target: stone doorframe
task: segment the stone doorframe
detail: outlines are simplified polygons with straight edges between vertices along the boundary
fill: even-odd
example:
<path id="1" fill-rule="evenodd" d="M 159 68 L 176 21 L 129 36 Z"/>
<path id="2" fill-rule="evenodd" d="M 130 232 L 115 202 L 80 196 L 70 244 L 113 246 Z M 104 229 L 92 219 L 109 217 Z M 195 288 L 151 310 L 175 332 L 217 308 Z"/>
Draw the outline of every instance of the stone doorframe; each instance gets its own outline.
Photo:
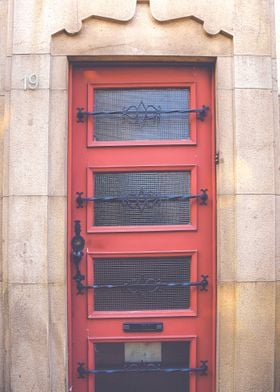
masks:
<path id="1" fill-rule="evenodd" d="M 235 232 L 235 192 L 234 169 L 234 142 L 233 97 L 234 93 L 233 76 L 233 41 L 228 35 L 218 34 L 213 37 L 205 33 L 201 24 L 193 20 L 172 22 L 166 31 L 166 24 L 160 25 L 148 17 L 148 8 L 143 15 L 133 23 L 125 25 L 103 20 L 90 19 L 85 22 L 83 28 L 77 35 L 69 36 L 65 32 L 59 33 L 53 37 L 52 45 L 51 86 L 51 114 L 50 137 L 51 143 L 50 160 L 53 188 L 56 196 L 63 196 L 57 212 L 53 211 L 53 217 L 61 227 L 60 231 L 65 239 L 66 221 L 64 213 L 66 209 L 66 174 L 67 138 L 68 80 L 66 76 L 69 70 L 69 64 L 78 63 L 136 63 L 206 63 L 212 63 L 215 69 L 216 123 L 216 131 L 217 135 L 216 148 L 219 155 L 220 163 L 217 167 L 218 253 L 217 259 L 218 275 L 218 300 L 217 311 L 218 319 L 217 332 L 217 379 L 224 389 L 227 384 L 230 391 L 234 382 L 235 342 L 235 278 L 234 268 L 235 260 L 234 236 Z M 136 40 L 134 51 L 127 43 L 116 46 L 110 45 L 110 37 L 121 36 Z M 144 23 L 145 31 L 141 38 L 136 36 Z M 155 32 L 154 27 L 155 22 L 157 28 L 165 35 L 165 39 Z M 94 46 L 89 49 L 89 43 L 94 38 Z M 170 42 L 176 42 L 174 47 L 170 50 Z M 175 41 L 178 36 L 182 37 L 179 41 Z M 103 34 L 98 34 L 101 29 Z M 65 277 L 65 271 L 61 278 Z"/>
<path id="2" fill-rule="evenodd" d="M 6 334 L 6 344 L 10 347 L 5 375 L 8 384 L 18 391 L 24 383 L 26 392 L 42 382 L 42 390 L 62 391 L 72 387 L 67 385 L 67 278 L 66 274 L 67 202 L 67 164 L 69 63 L 120 62 L 190 63 L 209 62 L 215 66 L 216 126 L 216 149 L 220 156 L 217 171 L 217 392 L 233 391 L 262 390 L 273 391 L 275 359 L 275 314 L 276 292 L 275 256 L 276 164 L 273 157 L 280 143 L 276 137 L 277 123 L 277 87 L 273 83 L 273 64 L 271 55 L 248 54 L 229 33 L 205 31 L 202 20 L 195 17 L 172 18 L 160 21 L 152 17 L 146 1 L 140 1 L 135 16 L 128 20 L 105 19 L 98 16 L 85 20 L 80 31 L 75 35 L 61 31 L 52 36 L 50 55 L 41 54 L 13 56 L 11 104 L 20 108 L 11 115 L 9 138 L 6 142 L 6 158 L 10 166 L 4 187 L 7 197 L 3 199 L 3 208 L 9 222 L 4 236 L 7 240 L 4 251 L 7 262 L 4 273 L 10 288 L 8 292 L 8 314 L 5 321 L 11 328 Z M 40 74 L 40 87 L 38 91 L 17 92 L 18 76 L 27 64 L 32 64 L 33 72 Z M 37 124 L 28 134 L 17 134 L 18 123 L 32 127 L 32 120 Z M 28 167 L 31 172 L 24 184 L 18 180 L 24 176 Z M 24 371 L 25 357 L 30 357 L 29 372 Z M 20 145 L 27 146 L 24 154 L 19 151 Z M 26 277 L 26 260 L 30 269 Z M 25 320 L 21 319 L 17 314 L 25 314 Z M 40 305 L 40 313 L 34 311 Z M 263 180 L 258 180 L 261 172 Z"/>

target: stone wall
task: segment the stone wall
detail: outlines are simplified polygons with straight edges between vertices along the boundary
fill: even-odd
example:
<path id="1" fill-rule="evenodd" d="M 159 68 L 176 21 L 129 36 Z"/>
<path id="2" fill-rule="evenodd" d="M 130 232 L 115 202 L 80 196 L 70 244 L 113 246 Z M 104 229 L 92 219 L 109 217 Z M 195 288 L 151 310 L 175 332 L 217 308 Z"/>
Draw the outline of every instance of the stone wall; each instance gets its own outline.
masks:
<path id="1" fill-rule="evenodd" d="M 63 4 L 49 0 L 0 0 L 0 35 L 5 43 L 0 50 L 0 154 L 3 158 L 0 173 L 0 212 L 2 227 L 2 262 L 0 268 L 0 337 L 0 391 L 67 391 L 66 233 L 68 68 L 69 61 L 209 61 L 215 62 L 216 96 L 216 141 L 221 163 L 217 166 L 217 267 L 218 271 L 217 340 L 217 392 L 277 392 L 280 387 L 280 305 L 280 248 L 279 235 L 280 227 L 279 134 L 274 17 L 274 0 L 215 0 L 215 6 L 207 1 L 147 0 L 64 0 Z M 37 89 L 24 88 L 24 78 L 38 74 L 39 84 Z"/>
<path id="2" fill-rule="evenodd" d="M 6 36 L 7 38 L 7 24 L 8 2 L 4 0 L 0 2 L 0 40 L 1 44 L 0 49 L 0 234 L 1 241 L 0 242 L 0 354 L 0 392 L 4 391 L 4 363 L 5 357 L 4 334 L 4 328 L 6 328 L 4 306 L 4 296 L 5 286 L 3 282 L 3 260 L 2 256 L 3 252 L 3 247 L 2 234 L 4 225 L 2 226 L 4 222 L 3 211 L 2 204 L 3 206 L 3 177 L 4 139 L 7 133 L 7 117 L 5 117 L 5 104 L 8 100 L 7 95 L 5 98 L 5 70 L 7 43 Z"/>

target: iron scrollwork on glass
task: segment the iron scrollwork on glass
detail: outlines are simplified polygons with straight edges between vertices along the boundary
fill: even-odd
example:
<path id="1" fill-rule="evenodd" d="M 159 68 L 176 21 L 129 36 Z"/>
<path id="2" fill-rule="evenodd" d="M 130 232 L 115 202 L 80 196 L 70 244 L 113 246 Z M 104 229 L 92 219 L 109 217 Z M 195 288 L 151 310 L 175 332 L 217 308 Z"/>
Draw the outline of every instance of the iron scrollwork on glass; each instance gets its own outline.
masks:
<path id="1" fill-rule="evenodd" d="M 133 363 L 129 363 L 123 364 L 123 368 L 105 369 L 94 369 L 90 370 L 85 368 L 85 363 L 81 362 L 78 363 L 77 374 L 78 372 L 78 378 L 83 378 L 90 374 L 96 375 L 97 374 L 106 374 L 108 375 L 112 374 L 131 373 L 135 372 L 140 373 L 138 372 L 145 373 L 153 372 L 176 373 L 196 373 L 199 375 L 207 375 L 208 369 L 208 361 L 202 360 L 200 362 L 200 367 L 196 368 L 184 367 L 169 368 L 165 368 L 161 367 L 161 363 L 153 362 L 142 362 L 144 361 Z"/>
<path id="2" fill-rule="evenodd" d="M 164 282 L 159 279 L 147 278 L 142 277 L 136 278 L 130 281 L 118 284 L 103 284 L 83 285 L 81 281 L 79 281 L 79 285 L 77 285 L 78 293 L 83 294 L 85 289 L 112 289 L 119 288 L 123 290 L 128 292 L 133 295 L 146 296 L 150 295 L 154 293 L 162 288 L 187 287 L 200 287 L 200 291 L 208 291 L 208 275 L 203 274 L 200 281 L 194 282 Z"/>
<path id="3" fill-rule="evenodd" d="M 76 192 L 76 208 L 84 208 L 84 202 L 100 202 L 121 202 L 123 206 L 131 209 L 135 209 L 142 213 L 146 209 L 151 209 L 158 205 L 163 201 L 179 201 L 186 200 L 195 199 L 199 200 L 199 205 L 207 205 L 208 197 L 207 193 L 208 189 L 200 189 L 201 194 L 193 195 L 161 195 L 148 192 L 141 188 L 137 195 L 136 193 L 120 196 L 88 197 L 83 197 L 83 192 Z"/>
<path id="4" fill-rule="evenodd" d="M 208 106 L 204 105 L 200 108 L 192 109 L 178 109 L 164 110 L 159 106 L 149 104 L 145 104 L 142 100 L 138 105 L 132 105 L 128 107 L 121 110 L 115 111 L 94 111 L 92 112 L 84 111 L 84 108 L 77 108 L 77 123 L 84 123 L 84 116 L 107 116 L 120 115 L 124 118 L 126 118 L 130 121 L 132 121 L 136 124 L 143 124 L 149 121 L 153 121 L 160 122 L 161 116 L 163 115 L 170 114 L 197 113 L 197 119 L 203 122 L 209 110 Z"/>

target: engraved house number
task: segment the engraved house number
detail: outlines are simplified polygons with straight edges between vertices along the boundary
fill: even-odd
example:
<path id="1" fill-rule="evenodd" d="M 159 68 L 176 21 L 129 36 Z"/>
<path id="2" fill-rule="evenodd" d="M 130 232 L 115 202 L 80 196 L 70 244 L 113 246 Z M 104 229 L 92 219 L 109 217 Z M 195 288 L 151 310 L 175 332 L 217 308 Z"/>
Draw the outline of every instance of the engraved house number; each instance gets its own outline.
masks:
<path id="1" fill-rule="evenodd" d="M 27 75 L 22 79 L 23 81 L 23 89 L 25 90 L 29 89 L 34 90 L 38 88 L 39 84 L 39 78 L 37 74 L 36 73 L 32 73 L 32 74 Z"/>

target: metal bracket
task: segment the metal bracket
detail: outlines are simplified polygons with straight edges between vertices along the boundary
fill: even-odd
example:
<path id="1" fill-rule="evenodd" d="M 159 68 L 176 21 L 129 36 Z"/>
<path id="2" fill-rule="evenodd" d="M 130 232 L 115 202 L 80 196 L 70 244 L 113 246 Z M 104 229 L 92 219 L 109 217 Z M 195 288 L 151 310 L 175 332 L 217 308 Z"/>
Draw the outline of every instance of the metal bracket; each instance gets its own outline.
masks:
<path id="1" fill-rule="evenodd" d="M 219 152 L 216 152 L 215 157 L 215 163 L 217 166 L 220 162 L 220 156 Z"/>
<path id="2" fill-rule="evenodd" d="M 132 373 L 140 372 L 143 373 L 157 372 L 172 373 L 196 373 L 202 376 L 207 374 L 208 370 L 208 366 L 207 361 L 202 360 L 204 361 L 200 361 L 200 367 L 196 368 L 160 368 L 161 364 L 156 362 L 154 363 L 144 362 L 124 364 L 122 368 L 116 369 L 98 369 L 90 370 L 85 368 L 85 363 L 79 361 L 77 370 L 78 374 L 78 378 L 83 378 L 90 374 L 96 375 L 97 374 L 104 374 L 111 375 L 109 374 Z"/>
<path id="3" fill-rule="evenodd" d="M 81 274 L 80 270 L 78 269 L 75 276 L 73 278 L 76 282 L 77 294 L 83 294 L 86 286 L 82 283 L 85 279 L 85 275 Z"/>
<path id="4" fill-rule="evenodd" d="M 200 287 L 200 291 L 208 291 L 208 275 L 201 275 L 202 280 L 195 282 L 162 282 L 158 279 L 148 278 L 144 279 L 141 277 L 129 282 L 125 282 L 121 284 L 101 284 L 87 285 L 83 285 L 82 280 L 84 280 L 84 275 L 76 275 L 75 279 L 77 283 L 78 294 L 84 294 L 84 290 L 91 289 L 111 289 L 118 288 L 126 290 L 131 294 L 144 295 L 149 295 L 159 290 L 163 287 L 170 287 L 168 288 L 177 287 L 189 287 L 193 286 L 196 287 Z"/>
<path id="5" fill-rule="evenodd" d="M 202 280 L 199 282 L 191 282 L 191 286 L 200 286 L 200 291 L 208 291 L 208 275 L 202 274 L 201 276 Z"/>
<path id="6" fill-rule="evenodd" d="M 181 114 L 188 113 L 196 113 L 198 121 L 204 121 L 205 118 L 209 110 L 208 106 L 204 105 L 200 108 L 195 109 L 175 110 L 162 110 L 160 106 L 157 107 L 153 105 L 145 105 L 142 100 L 138 105 L 139 106 L 133 105 L 118 111 L 94 111 L 92 112 L 84 111 L 84 108 L 79 107 L 75 110 L 77 110 L 77 123 L 84 123 L 84 116 L 105 116 L 120 115 L 124 118 L 134 121 L 136 123 L 144 123 L 147 121 L 153 120 L 160 121 L 160 116 L 166 114 L 172 114 L 177 113 Z"/>
<path id="7" fill-rule="evenodd" d="M 83 197 L 83 192 L 76 192 L 76 208 L 83 208 L 85 202 L 121 202 L 125 206 L 131 209 L 136 209 L 141 212 L 148 208 L 152 208 L 157 205 L 159 205 L 161 201 L 179 201 L 186 200 L 195 199 L 199 200 L 199 205 L 207 205 L 208 198 L 207 189 L 204 188 L 200 189 L 201 194 L 193 195 L 171 195 L 163 196 L 150 192 L 146 192 L 142 187 L 137 194 L 132 194 L 120 196 L 110 197 L 112 196 L 100 197 Z"/>

